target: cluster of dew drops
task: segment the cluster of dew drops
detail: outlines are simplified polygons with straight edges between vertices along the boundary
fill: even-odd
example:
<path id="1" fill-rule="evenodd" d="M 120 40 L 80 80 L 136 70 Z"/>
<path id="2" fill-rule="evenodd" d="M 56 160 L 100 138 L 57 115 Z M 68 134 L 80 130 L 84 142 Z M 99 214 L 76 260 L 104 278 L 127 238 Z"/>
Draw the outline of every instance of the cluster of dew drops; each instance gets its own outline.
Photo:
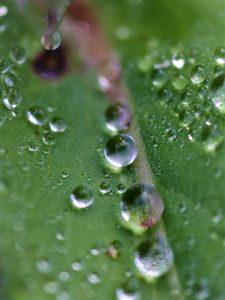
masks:
<path id="1" fill-rule="evenodd" d="M 167 106 L 178 94 L 182 101 L 180 105 L 171 105 L 184 126 L 188 131 L 188 137 L 192 142 L 195 138 L 194 122 L 199 119 L 199 113 L 193 103 L 194 96 L 188 88 L 188 80 L 186 76 L 178 72 L 184 69 L 187 63 L 187 58 L 183 52 L 174 52 L 171 59 L 166 59 L 161 63 L 153 63 L 152 57 L 148 55 L 141 59 L 138 65 L 139 70 L 145 73 L 149 72 L 150 68 L 154 65 L 151 74 L 151 83 L 153 90 Z M 153 185 L 147 184 L 137 184 L 127 189 L 124 184 L 118 184 L 118 192 L 122 198 L 120 202 L 121 224 L 135 234 L 141 235 L 147 229 L 160 221 L 164 208 L 162 198 Z M 110 135 L 103 151 L 106 162 L 111 168 L 120 172 L 134 163 L 138 155 L 138 148 L 135 140 L 128 131 L 132 120 L 132 116 L 128 103 L 117 101 L 119 102 L 110 105 L 105 112 L 105 125 Z M 158 234 L 154 239 L 142 241 L 137 248 L 133 260 L 135 266 L 141 275 L 149 281 L 159 277 L 168 271 L 173 263 L 173 254 L 163 234 Z M 196 87 L 196 93 L 201 100 L 209 99 L 220 112 L 225 112 L 225 102 L 219 90 L 224 80 L 225 48 L 217 48 L 214 55 L 215 64 L 214 73 L 209 76 L 204 65 L 196 63 L 194 59 L 189 61 L 192 66 L 190 77 L 190 83 Z M 15 85 L 18 81 L 17 70 L 26 60 L 26 51 L 20 46 L 14 46 L 10 51 L 8 57 L 0 56 L 0 73 L 3 84 L 2 101 L 5 107 L 11 111 L 13 116 L 18 115 L 16 110 L 22 100 L 22 95 Z M 31 106 L 26 113 L 27 120 L 34 126 L 41 128 L 42 140 L 45 145 L 53 145 L 55 141 L 55 133 L 62 133 L 68 128 L 62 117 L 54 116 L 50 121 L 46 110 L 39 106 Z M 69 196 L 69 204 L 78 211 L 86 210 L 94 204 L 94 196 L 92 190 L 85 185 L 78 185 Z M 220 141 L 215 133 L 217 127 L 210 118 L 209 108 L 204 102 L 204 109 L 206 121 L 202 128 L 204 143 L 209 151 L 213 151 Z M 141 299 L 137 290 L 135 282 L 129 281 L 120 286 L 116 291 L 116 296 L 118 300 L 130 299 L 135 300 Z M 53 32 L 42 37 L 41 42 L 47 50 L 53 51 L 60 46 L 61 40 L 59 33 Z M 121 244 L 115 240 L 111 245 L 102 251 L 115 259 L 119 256 Z M 54 281 L 45 283 L 44 289 L 48 294 L 58 294 L 58 286 Z M 48 273 L 51 267 L 48 261 L 42 259 L 37 262 L 37 269 L 43 273 Z M 2 19 L 7 15 L 8 11 L 5 6 L 0 6 L 0 32 L 5 31 L 7 27 Z M 93 272 L 87 275 L 88 282 L 95 285 L 102 281 L 97 273 Z M 107 194 L 111 187 L 107 182 L 102 182 L 99 189 L 102 194 Z M 82 270 L 83 266 L 81 261 L 76 261 L 71 264 L 72 270 L 78 272 Z M 62 271 L 59 275 L 60 281 L 64 282 L 68 280 L 70 275 L 67 271 Z M 170 76 L 168 71 L 171 65 L 178 71 L 169 84 L 168 83 Z M 102 252 L 98 249 L 93 248 L 90 253 L 95 257 Z M 170 139 L 176 139 L 177 133 L 173 130 L 169 130 Z M 31 143 L 29 151 L 37 151 L 39 146 Z M 58 299 L 68 299 L 68 293 L 63 291 Z M 99 81 L 100 86 L 104 85 L 107 80 L 100 76 Z M 56 237 L 59 241 L 65 238 L 60 232 Z"/>

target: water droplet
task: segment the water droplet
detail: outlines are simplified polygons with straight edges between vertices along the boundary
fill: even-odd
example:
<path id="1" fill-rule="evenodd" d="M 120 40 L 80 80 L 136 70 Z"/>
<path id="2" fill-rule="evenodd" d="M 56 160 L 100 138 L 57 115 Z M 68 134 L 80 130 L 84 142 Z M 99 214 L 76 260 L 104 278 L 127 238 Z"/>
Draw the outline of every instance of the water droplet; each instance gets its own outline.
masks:
<path id="1" fill-rule="evenodd" d="M 74 189 L 71 195 L 70 196 L 71 203 L 73 207 L 79 209 L 86 208 L 90 206 L 94 203 L 92 192 L 87 186 L 81 185 Z"/>
<path id="2" fill-rule="evenodd" d="M 43 259 L 41 259 L 37 261 L 36 266 L 39 272 L 40 271 L 42 273 L 49 273 L 51 269 L 51 267 L 48 261 Z"/>
<path id="3" fill-rule="evenodd" d="M 168 80 L 168 76 L 166 72 L 162 69 L 157 69 L 152 72 L 152 84 L 157 87 L 159 88 L 163 86 L 167 81 Z"/>
<path id="4" fill-rule="evenodd" d="M 65 282 L 69 280 L 70 278 L 70 276 L 68 272 L 64 271 L 63 271 L 59 273 L 59 280 L 63 282 Z"/>
<path id="5" fill-rule="evenodd" d="M 22 97 L 18 91 L 14 88 L 11 88 L 3 90 L 3 102 L 5 106 L 9 109 L 13 109 L 17 107 L 21 102 L 22 101 Z"/>
<path id="6" fill-rule="evenodd" d="M 35 125 L 42 126 L 46 121 L 47 120 L 45 111 L 40 107 L 38 106 L 33 106 L 28 110 L 26 114 L 27 118 L 30 122 L 31 123 Z"/>
<path id="7" fill-rule="evenodd" d="M 26 60 L 26 53 L 24 49 L 20 46 L 15 46 L 11 49 L 10 53 L 10 57 L 15 63 L 19 64 L 23 64 Z"/>
<path id="8" fill-rule="evenodd" d="M 72 269 L 77 272 L 81 271 L 83 269 L 83 265 L 81 261 L 76 261 L 72 263 L 71 266 Z"/>
<path id="9" fill-rule="evenodd" d="M 0 17 L 2 17 L 6 16 L 8 12 L 8 8 L 5 6 L 1 5 L 0 8 Z"/>
<path id="10" fill-rule="evenodd" d="M 122 103 L 119 103 L 109 106 L 105 113 L 106 123 L 107 128 L 112 131 L 118 131 L 127 129 L 131 120 L 131 112 L 128 106 L 128 105 Z"/>
<path id="11" fill-rule="evenodd" d="M 57 117 L 53 118 L 49 124 L 51 131 L 56 132 L 63 132 L 65 131 L 67 126 L 66 125 L 65 121 L 61 118 L 60 117 Z"/>
<path id="12" fill-rule="evenodd" d="M 205 279 L 201 279 L 200 281 L 195 283 L 193 286 L 193 288 L 195 299 L 200 300 L 204 300 L 209 298 L 210 294 L 209 288 L 208 285 L 208 281 Z"/>
<path id="13" fill-rule="evenodd" d="M 110 138 L 106 145 L 104 152 L 106 158 L 109 163 L 114 167 L 119 168 L 127 166 L 133 163 L 137 156 L 138 150 L 137 152 L 136 144 L 134 140 L 130 135 L 126 134 L 119 134 L 115 136 L 111 138 Z"/>
<path id="14" fill-rule="evenodd" d="M 127 188 L 125 184 L 121 183 L 120 182 L 117 186 L 117 190 L 118 194 L 122 194 L 126 192 Z"/>
<path id="15" fill-rule="evenodd" d="M 225 48 L 221 47 L 222 48 L 217 48 L 215 51 L 215 58 L 217 63 L 221 65 L 225 64 Z"/>
<path id="16" fill-rule="evenodd" d="M 95 284 L 99 284 L 101 280 L 98 274 L 96 273 L 89 273 L 87 276 L 87 278 L 88 282 L 95 285 Z"/>
<path id="17" fill-rule="evenodd" d="M 137 289 L 137 285 L 135 281 L 129 280 L 130 281 L 126 282 L 120 287 L 116 289 L 116 296 L 118 300 L 138 300 L 140 299 L 140 295 Z"/>
<path id="18" fill-rule="evenodd" d="M 15 74 L 11 73 L 8 73 L 4 75 L 4 81 L 6 85 L 6 86 L 11 87 L 15 86 L 15 84 L 17 81 L 17 76 Z"/>
<path id="19" fill-rule="evenodd" d="M 172 81 L 173 87 L 177 90 L 181 90 L 185 88 L 187 84 L 187 81 L 186 77 L 182 76 L 184 75 L 179 74 L 177 75 L 174 77 L 173 77 Z"/>
<path id="20" fill-rule="evenodd" d="M 158 235 L 152 240 L 147 240 L 141 243 L 138 248 L 134 258 L 135 265 L 139 271 L 141 275 L 145 277 L 147 280 L 151 281 L 155 278 L 159 277 L 165 273 L 169 270 L 173 263 L 174 256 L 172 251 L 163 235 Z"/>
<path id="21" fill-rule="evenodd" d="M 129 188 L 124 195 L 121 202 L 121 214 L 123 223 L 126 227 L 130 229 L 136 233 L 142 233 L 146 228 L 151 226 L 158 222 L 160 219 L 164 209 L 163 201 L 162 201 L 161 197 L 154 187 L 143 184 Z"/>
<path id="22" fill-rule="evenodd" d="M 178 69 L 182 69 L 184 67 L 185 63 L 185 57 L 183 53 L 174 53 L 172 56 L 172 64 Z"/>
<path id="23" fill-rule="evenodd" d="M 52 33 L 46 33 L 42 36 L 41 41 L 41 42 L 43 46 L 46 50 L 55 50 L 60 47 L 61 41 L 61 35 L 57 32 L 56 31 Z"/>
<path id="24" fill-rule="evenodd" d="M 109 183 L 104 181 L 104 182 L 101 183 L 99 189 L 100 193 L 103 194 L 107 194 L 111 189 L 111 187 Z"/>
<path id="25" fill-rule="evenodd" d="M 59 287 L 57 283 L 52 281 L 50 282 L 48 282 L 44 284 L 44 288 L 43 286 L 45 292 L 49 294 L 55 294 L 59 291 Z"/>
<path id="26" fill-rule="evenodd" d="M 9 60 L 3 57 L 0 57 L 0 73 L 3 74 L 7 72 L 10 68 L 10 65 Z"/>
<path id="27" fill-rule="evenodd" d="M 193 68 L 191 72 L 191 79 L 192 83 L 198 85 L 196 84 L 201 84 L 206 78 L 206 71 L 204 67 L 205 66 L 199 65 L 198 65 L 194 67 Z"/>
<path id="28" fill-rule="evenodd" d="M 163 88 L 158 91 L 158 95 L 160 99 L 161 100 L 165 101 L 165 102 L 170 100 L 173 94 L 172 93 L 169 89 Z"/>

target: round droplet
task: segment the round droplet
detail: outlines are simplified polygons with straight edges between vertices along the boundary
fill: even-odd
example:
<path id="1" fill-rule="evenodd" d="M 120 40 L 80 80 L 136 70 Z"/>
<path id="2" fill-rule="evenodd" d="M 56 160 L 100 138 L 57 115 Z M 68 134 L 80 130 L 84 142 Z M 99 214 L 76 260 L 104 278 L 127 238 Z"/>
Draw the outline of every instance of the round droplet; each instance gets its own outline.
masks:
<path id="1" fill-rule="evenodd" d="M 57 32 L 56 31 L 53 33 L 46 33 L 42 36 L 41 41 L 42 44 L 46 50 L 55 50 L 60 46 L 61 42 L 61 35 Z"/>
<path id="2" fill-rule="evenodd" d="M 5 106 L 9 109 L 13 109 L 17 107 L 21 102 L 22 101 L 22 97 L 18 91 L 19 90 L 17 90 L 13 88 L 9 88 L 11 89 L 4 90 L 3 93 L 3 102 Z"/>
<path id="3" fill-rule="evenodd" d="M 81 261 L 76 261 L 72 263 L 71 266 L 72 270 L 77 271 L 75 272 L 79 272 L 83 269 L 83 265 Z"/>
<path id="4" fill-rule="evenodd" d="M 109 106 L 105 113 L 106 123 L 107 128 L 112 131 L 118 131 L 127 129 L 131 120 L 131 112 L 129 108 L 126 104 L 119 103 Z"/>
<path id="5" fill-rule="evenodd" d="M 0 7 L 0 17 L 6 16 L 8 12 L 8 8 L 6 6 L 2 5 Z"/>
<path id="6" fill-rule="evenodd" d="M 31 123 L 38 126 L 42 126 L 46 121 L 47 120 L 45 111 L 40 107 L 38 106 L 33 106 L 28 110 L 26 114 L 27 118 L 30 122 Z"/>
<path id="7" fill-rule="evenodd" d="M 50 146 L 55 144 L 56 141 L 55 136 L 52 132 L 48 132 L 46 133 L 42 136 L 42 140 L 45 145 L 50 145 Z"/>
<path id="8" fill-rule="evenodd" d="M 149 186 L 144 184 L 142 184 L 129 188 L 124 195 L 121 202 L 121 211 L 122 221 L 125 226 L 130 229 L 136 233 L 142 233 L 146 228 L 151 226 L 158 222 L 160 219 L 164 209 L 164 205 L 160 195 L 153 186 Z"/>
<path id="9" fill-rule="evenodd" d="M 140 299 L 140 295 L 137 289 L 137 284 L 134 283 L 136 282 L 130 281 L 129 281 L 125 283 L 120 287 L 116 289 L 116 296 L 118 300 L 138 300 Z"/>
<path id="10" fill-rule="evenodd" d="M 109 183 L 104 181 L 104 182 L 101 183 L 99 189 L 100 193 L 103 194 L 107 194 L 111 189 L 111 187 Z"/>
<path id="11" fill-rule="evenodd" d="M 101 280 L 98 274 L 96 273 L 90 273 L 87 275 L 87 279 L 89 283 L 94 284 L 99 284 Z"/>
<path id="12" fill-rule="evenodd" d="M 3 57 L 0 57 L 0 73 L 3 74 L 7 72 L 10 68 L 10 65 L 9 60 Z"/>
<path id="13" fill-rule="evenodd" d="M 117 186 L 117 190 L 118 194 L 122 194 L 126 192 L 127 188 L 125 184 L 121 183 L 120 182 Z"/>
<path id="14" fill-rule="evenodd" d="M 159 277 L 168 271 L 172 265 L 174 257 L 173 253 L 166 240 L 163 235 L 157 235 L 154 239 L 145 241 L 140 244 L 135 255 L 134 261 L 137 268 L 142 276 L 147 280 L 151 281 L 155 278 Z"/>
<path id="15" fill-rule="evenodd" d="M 215 58 L 217 63 L 221 65 L 225 64 L 225 48 L 223 47 L 219 48 L 218 47 L 215 51 Z"/>
<path id="16" fill-rule="evenodd" d="M 138 150 L 137 152 L 136 144 L 134 140 L 130 135 L 126 134 L 119 134 L 115 136 L 111 138 L 110 138 L 106 145 L 104 152 L 106 158 L 109 163 L 114 167 L 119 168 L 127 166 L 133 163 L 137 156 Z"/>
<path id="17" fill-rule="evenodd" d="M 194 67 L 193 68 L 191 72 L 191 80 L 193 84 L 201 84 L 206 78 L 206 72 L 205 68 L 201 65 L 198 65 Z"/>
<path id="18" fill-rule="evenodd" d="M 172 56 L 172 62 L 173 66 L 174 66 L 178 69 L 182 69 L 184 67 L 185 63 L 185 57 L 183 53 L 174 53 Z"/>
<path id="19" fill-rule="evenodd" d="M 162 69 L 157 69 L 152 72 L 152 84 L 157 87 L 159 88 L 163 86 L 167 81 L 168 80 L 168 76 L 166 72 Z"/>
<path id="20" fill-rule="evenodd" d="M 187 84 L 187 80 L 186 77 L 182 76 L 184 75 L 179 74 L 173 78 L 172 81 L 173 87 L 177 90 L 181 90 L 185 88 Z"/>
<path id="21" fill-rule="evenodd" d="M 173 94 L 172 93 L 169 89 L 163 88 L 158 91 L 158 95 L 161 101 L 162 100 L 166 102 L 170 100 Z"/>
<path id="22" fill-rule="evenodd" d="M 90 206 L 94 203 L 92 192 L 87 186 L 81 185 L 74 189 L 71 195 L 70 196 L 71 203 L 73 207 L 79 209 L 86 208 Z"/>
<path id="23" fill-rule="evenodd" d="M 57 117 L 53 118 L 49 124 L 51 131 L 56 132 L 63 132 L 65 131 L 67 126 L 66 125 L 65 121 L 61 118 L 60 117 Z"/>
<path id="24" fill-rule="evenodd" d="M 26 60 L 26 53 L 24 49 L 20 46 L 16 46 L 12 48 L 10 52 L 10 57 L 15 63 L 19 64 L 23 64 Z"/>

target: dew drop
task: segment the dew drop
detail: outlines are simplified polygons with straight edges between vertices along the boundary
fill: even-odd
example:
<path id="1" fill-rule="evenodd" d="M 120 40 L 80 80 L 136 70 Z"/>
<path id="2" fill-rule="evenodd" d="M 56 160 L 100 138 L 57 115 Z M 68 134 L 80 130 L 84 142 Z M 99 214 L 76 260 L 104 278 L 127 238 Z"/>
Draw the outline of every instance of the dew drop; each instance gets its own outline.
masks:
<path id="1" fill-rule="evenodd" d="M 125 184 L 121 183 L 120 182 L 117 186 L 117 190 L 118 194 L 122 194 L 126 192 L 127 188 Z"/>
<path id="2" fill-rule="evenodd" d="M 109 106 L 105 113 L 106 123 L 107 128 L 112 131 L 118 131 L 127 129 L 131 120 L 131 112 L 128 106 L 128 105 L 122 103 L 119 103 Z"/>
<path id="3" fill-rule="evenodd" d="M 218 47 L 215 51 L 215 58 L 217 63 L 221 65 L 224 65 L 225 63 L 225 48 L 223 47 L 219 48 Z"/>
<path id="4" fill-rule="evenodd" d="M 136 233 L 142 233 L 146 228 L 151 226 L 158 222 L 160 219 L 164 209 L 164 205 L 160 195 L 153 186 L 149 186 L 144 184 L 142 184 L 130 188 L 127 190 L 122 199 L 120 207 L 121 207 L 121 211 L 122 221 L 125 226 L 130 229 Z"/>
<path id="5" fill-rule="evenodd" d="M 114 167 L 119 168 L 127 166 L 133 163 L 137 156 L 138 150 L 137 152 L 136 144 L 134 140 L 130 135 L 126 134 L 119 134 L 109 139 L 104 150 L 105 157 L 110 164 Z"/>
<path id="6" fill-rule="evenodd" d="M 18 91 L 18 90 L 14 88 L 10 88 L 8 89 L 3 91 L 3 102 L 5 106 L 9 109 L 13 109 L 17 107 L 21 102 L 22 101 L 22 97 Z"/>
<path id="7" fill-rule="evenodd" d="M 172 56 L 172 62 L 173 66 L 174 66 L 178 69 L 182 69 L 184 67 L 185 63 L 185 57 L 183 53 L 174 53 Z"/>
<path id="8" fill-rule="evenodd" d="M 42 126 L 46 121 L 47 120 L 45 111 L 39 106 L 33 106 L 28 110 L 26 114 L 27 118 L 29 121 L 31 123 L 38 126 Z"/>
<path id="9" fill-rule="evenodd" d="M 79 272 L 83 269 L 83 265 L 81 261 L 76 261 L 72 263 L 71 266 L 72 270 L 76 271 L 74 272 Z"/>
<path id="10" fill-rule="evenodd" d="M 60 46 L 61 42 L 61 36 L 56 30 L 55 32 L 47 33 L 44 34 L 41 39 L 41 42 L 43 46 L 46 50 L 55 50 Z"/>
<path id="11" fill-rule="evenodd" d="M 20 46 L 15 46 L 11 49 L 10 53 L 10 57 L 15 63 L 19 64 L 23 64 L 26 60 L 26 53 L 24 49 Z"/>
<path id="12" fill-rule="evenodd" d="M 42 273 L 49 273 L 51 269 L 51 267 L 48 261 L 43 259 L 41 259 L 37 261 L 36 266 L 38 271 Z"/>
<path id="13" fill-rule="evenodd" d="M 197 85 L 202 83 L 206 78 L 206 72 L 205 68 L 201 65 L 198 65 L 194 67 L 193 68 L 191 72 L 191 79 L 192 83 Z"/>
<path id="14" fill-rule="evenodd" d="M 162 69 L 157 69 L 152 72 L 152 84 L 157 87 L 159 88 L 163 86 L 167 81 L 168 80 L 168 76 L 166 72 Z"/>
<path id="15" fill-rule="evenodd" d="M 174 257 L 173 253 L 166 240 L 164 236 L 159 234 L 152 240 L 147 240 L 141 243 L 138 248 L 134 258 L 135 265 L 139 271 L 141 275 L 145 277 L 147 280 L 151 281 L 155 278 L 159 277 L 165 273 L 169 270 L 173 263 Z"/>
<path id="16" fill-rule="evenodd" d="M 172 83 L 173 87 L 177 90 L 181 90 L 185 88 L 187 84 L 187 80 L 186 77 L 182 76 L 184 75 L 179 74 L 177 75 L 176 76 L 172 78 Z"/>
<path id="17" fill-rule="evenodd" d="M 110 184 L 109 183 L 104 181 L 104 182 L 101 183 L 99 189 L 100 193 L 102 194 L 106 194 L 110 192 L 111 188 Z"/>
<path id="18" fill-rule="evenodd" d="M 98 274 L 96 273 L 90 273 L 87 275 L 87 279 L 89 283 L 94 284 L 92 285 L 98 284 L 102 281 L 101 280 Z"/>
<path id="19" fill-rule="evenodd" d="M 0 8 L 0 17 L 2 17 L 6 16 L 8 12 L 8 8 L 5 6 L 1 5 Z"/>
<path id="20" fill-rule="evenodd" d="M 132 281 L 131 280 L 125 283 L 120 287 L 116 289 L 116 294 L 117 300 L 138 300 L 140 299 L 140 295 L 137 289 L 137 285 Z"/>
<path id="21" fill-rule="evenodd" d="M 5 73 L 10 69 L 10 65 L 9 60 L 3 57 L 0 57 L 0 74 L 4 74 Z"/>
<path id="22" fill-rule="evenodd" d="M 49 124 L 51 131 L 56 132 L 54 133 L 59 132 L 63 132 L 65 131 L 67 126 L 66 125 L 65 121 L 61 118 L 60 117 L 57 117 L 53 118 Z"/>
<path id="23" fill-rule="evenodd" d="M 90 207 L 94 202 L 92 191 L 86 186 L 82 185 L 74 189 L 71 195 L 70 196 L 70 200 L 73 207 L 79 209 Z"/>

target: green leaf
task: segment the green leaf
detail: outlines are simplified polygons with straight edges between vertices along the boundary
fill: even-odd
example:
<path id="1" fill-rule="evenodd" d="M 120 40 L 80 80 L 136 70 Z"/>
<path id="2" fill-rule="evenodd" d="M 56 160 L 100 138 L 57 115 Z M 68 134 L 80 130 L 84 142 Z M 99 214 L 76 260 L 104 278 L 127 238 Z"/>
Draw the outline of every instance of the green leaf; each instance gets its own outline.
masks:
<path id="1" fill-rule="evenodd" d="M 224 263 L 224 164 L 224 112 L 216 107 L 213 101 L 219 97 L 224 101 L 224 81 L 215 78 L 215 49 L 223 46 L 225 26 L 223 18 L 224 2 L 219 0 L 213 2 L 197 1 L 173 1 L 173 5 L 166 0 L 154 1 L 98 1 L 96 3 L 106 32 L 120 55 L 123 66 L 123 73 L 130 95 L 130 103 L 133 113 L 132 133 L 136 135 L 140 158 L 133 166 L 126 168 L 120 173 L 115 173 L 107 168 L 103 155 L 103 150 L 109 137 L 104 128 L 104 112 L 109 103 L 97 86 L 95 72 L 82 72 L 73 52 L 68 59 L 68 72 L 58 79 L 50 81 L 41 78 L 32 70 L 32 60 L 41 49 L 40 38 L 42 34 L 41 15 L 36 6 L 27 5 L 20 12 L 14 4 L 7 0 L 8 14 L 1 21 L 8 25 L 0 35 L 0 56 L 9 57 L 10 49 L 17 44 L 27 51 L 27 62 L 21 65 L 12 64 L 15 74 L 16 86 L 23 97 L 21 104 L 13 112 L 0 104 L 0 201 L 1 207 L 0 294 L 3 299 L 27 300 L 54 299 L 60 300 L 73 299 L 115 299 L 115 290 L 128 280 L 134 280 L 142 299 L 223 299 L 225 294 L 223 280 L 225 276 Z M 128 187 L 145 179 L 141 171 L 146 170 L 148 175 L 153 172 L 153 181 L 164 200 L 165 210 L 162 223 L 151 228 L 143 235 L 136 236 L 122 226 L 120 219 L 120 203 L 122 195 L 117 192 L 118 183 L 123 183 Z M 152 283 L 147 282 L 140 277 L 134 265 L 134 254 L 140 242 L 149 237 L 158 228 L 164 231 L 175 255 L 175 261 L 171 271 Z M 64 133 L 55 133 L 54 144 L 46 146 L 43 142 L 44 128 L 31 125 L 27 119 L 26 114 L 30 107 L 38 105 L 46 111 L 48 122 L 55 117 L 62 117 L 68 126 Z M 184 52 L 187 63 L 180 71 L 170 65 L 166 70 L 168 74 L 165 86 L 173 95 L 169 101 L 162 100 L 160 91 L 152 84 L 154 77 L 153 66 L 171 58 L 175 51 Z M 69 204 L 69 196 L 75 187 L 83 184 L 90 186 L 94 196 L 94 205 L 83 211 L 72 210 Z M 192 69 L 197 63 L 204 66 L 208 81 L 205 94 L 200 95 L 199 86 L 190 82 Z M 179 108 L 184 91 L 189 88 L 192 100 L 184 110 L 195 115 L 189 124 L 190 116 L 184 117 L 183 109 Z M 119 242 L 120 255 L 114 259 L 106 254 L 114 241 Z M 111 189 L 105 196 L 98 191 L 101 182 L 109 182 Z M 92 284 L 86 279 L 93 273 L 97 273 L 101 281 L 97 284 Z M 187 86 L 179 91 L 180 81 L 175 80 L 179 74 L 185 77 Z M 81 261 L 82 269 L 79 273 L 72 268 L 75 261 Z M 5 78 L 2 74 L 1 87 L 3 91 Z M 211 127 L 216 131 L 211 136 Z M 223 78 L 224 66 L 220 72 Z"/>

